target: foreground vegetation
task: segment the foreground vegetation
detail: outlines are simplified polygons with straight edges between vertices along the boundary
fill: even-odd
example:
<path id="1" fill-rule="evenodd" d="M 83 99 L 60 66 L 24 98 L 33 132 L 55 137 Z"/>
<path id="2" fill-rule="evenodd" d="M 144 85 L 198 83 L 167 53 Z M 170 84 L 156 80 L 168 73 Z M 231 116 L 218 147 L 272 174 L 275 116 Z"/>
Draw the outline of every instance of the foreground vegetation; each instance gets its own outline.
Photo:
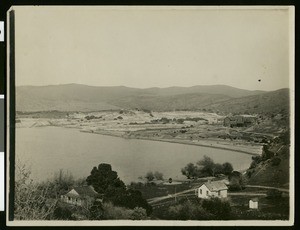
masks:
<path id="1" fill-rule="evenodd" d="M 30 170 L 24 165 L 19 162 L 16 165 L 15 198 L 14 214 L 16 220 L 98 220 L 119 219 L 142 220 L 150 219 L 183 220 L 251 220 L 255 219 L 270 220 L 286 220 L 289 216 L 289 137 L 289 133 L 285 132 L 264 145 L 262 155 L 253 157 L 253 161 L 245 173 L 235 171 L 229 162 L 221 164 L 215 162 L 207 156 L 195 163 L 190 163 L 182 168 L 182 173 L 188 178 L 187 182 L 176 184 L 168 183 L 160 172 L 148 172 L 144 177 L 147 183 L 132 183 L 128 186 L 119 178 L 117 172 L 113 171 L 111 165 L 102 163 L 92 169 L 90 175 L 86 178 L 76 179 L 68 172 L 61 170 L 55 174 L 54 178 L 48 180 L 41 183 L 35 183 L 30 176 Z M 99 196 L 90 207 L 80 207 L 60 202 L 60 195 L 68 192 L 73 186 L 92 185 Z M 193 190 L 206 181 L 202 177 L 209 177 L 215 180 L 228 180 L 229 192 L 228 199 L 219 199 L 201 200 L 196 197 Z M 254 196 L 259 196 L 259 210 L 248 210 L 248 200 Z M 167 196 L 160 201 L 153 203 L 156 198 Z"/>

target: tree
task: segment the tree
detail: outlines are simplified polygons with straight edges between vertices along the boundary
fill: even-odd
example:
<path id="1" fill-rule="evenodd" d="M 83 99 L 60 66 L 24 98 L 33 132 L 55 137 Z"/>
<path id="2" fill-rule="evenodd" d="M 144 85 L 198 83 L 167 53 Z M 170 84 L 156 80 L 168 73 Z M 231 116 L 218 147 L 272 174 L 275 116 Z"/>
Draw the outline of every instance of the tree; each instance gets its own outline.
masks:
<path id="1" fill-rule="evenodd" d="M 158 180 L 163 180 L 163 173 L 156 171 L 154 173 L 154 177 Z"/>
<path id="2" fill-rule="evenodd" d="M 145 177 L 148 181 L 149 182 L 153 181 L 155 177 L 153 173 L 154 172 L 147 172 L 146 176 Z"/>
<path id="3" fill-rule="evenodd" d="M 245 181 L 243 176 L 240 172 L 236 171 L 234 171 L 229 175 L 228 180 L 229 178 L 229 190 L 233 191 L 237 191 L 241 190 L 245 188 Z"/>
<path id="4" fill-rule="evenodd" d="M 145 209 L 148 215 L 152 212 L 152 208 L 148 203 L 142 196 L 142 194 L 140 191 L 132 189 L 129 189 L 125 191 L 127 192 L 113 191 L 111 191 L 112 194 L 109 200 L 113 202 L 113 204 L 124 207 L 128 208 L 133 209 L 136 207 L 141 207 Z"/>
<path id="5" fill-rule="evenodd" d="M 262 160 L 264 161 L 269 159 L 273 157 L 274 155 L 275 154 L 271 151 L 269 151 L 269 147 L 266 145 L 263 146 L 262 156 Z"/>
<path id="6" fill-rule="evenodd" d="M 15 193 L 14 206 L 14 215 L 16 220 L 49 220 L 53 215 L 56 205 L 57 201 L 55 200 L 49 199 L 48 195 L 48 191 L 49 187 L 41 184 L 35 183 L 30 177 L 31 172 L 25 165 L 20 162 L 16 162 L 16 169 L 15 174 L 16 172 L 14 195 Z"/>
<path id="7" fill-rule="evenodd" d="M 193 178 L 198 176 L 198 173 L 197 166 L 196 166 L 192 163 L 188 163 L 185 167 L 181 169 L 182 174 L 186 176 L 189 179 Z"/>
<path id="8" fill-rule="evenodd" d="M 91 172 L 91 175 L 88 176 L 86 180 L 88 185 L 92 185 L 94 187 L 95 191 L 101 194 L 105 193 L 108 189 L 112 190 L 113 189 L 124 190 L 125 192 L 126 188 L 126 187 L 123 181 L 118 177 L 117 172 L 113 171 L 110 164 L 102 163 L 103 164 L 99 164 L 98 168 L 94 167 Z"/>
<path id="9" fill-rule="evenodd" d="M 88 185 L 92 185 L 94 187 L 95 191 L 104 195 L 104 202 L 110 202 L 114 205 L 120 206 L 132 209 L 136 207 L 140 207 L 144 208 L 147 212 L 148 215 L 152 212 L 152 208 L 142 196 L 141 191 L 131 189 L 127 189 L 123 181 L 118 177 L 117 172 L 113 171 L 110 164 L 101 163 L 98 167 L 94 167 L 91 172 L 91 175 L 88 176 L 86 182 L 87 180 Z"/>
<path id="10" fill-rule="evenodd" d="M 214 176 L 215 166 L 215 164 L 213 160 L 209 157 L 205 155 L 204 155 L 203 159 L 197 162 L 197 166 L 198 164 L 201 168 L 201 173 L 202 173 L 209 176 Z"/>
<path id="11" fill-rule="evenodd" d="M 222 165 L 223 171 L 222 169 L 223 173 L 223 174 L 228 175 L 230 175 L 232 173 L 233 169 L 233 167 L 231 163 L 227 162 L 223 163 Z"/>
<path id="12" fill-rule="evenodd" d="M 183 168 L 181 170 L 182 174 L 186 176 L 187 176 L 188 179 L 197 177 L 206 176 L 214 176 L 217 174 L 222 174 L 229 175 L 233 170 L 233 169 L 232 165 L 228 162 L 223 163 L 222 165 L 218 163 L 214 163 L 214 161 L 209 157 L 205 155 L 204 155 L 203 159 L 199 160 L 195 166 L 192 162 L 188 164 Z"/>
<path id="13" fill-rule="evenodd" d="M 215 176 L 217 174 L 222 174 L 223 172 L 223 166 L 221 164 L 217 163 L 215 164 L 214 165 L 212 170 L 213 172 L 213 176 Z"/>
<path id="14" fill-rule="evenodd" d="M 159 180 L 163 180 L 163 174 L 161 172 L 155 171 L 154 173 L 151 171 L 147 172 L 147 173 L 145 177 L 149 183 L 150 182 L 154 180 L 154 179 Z"/>

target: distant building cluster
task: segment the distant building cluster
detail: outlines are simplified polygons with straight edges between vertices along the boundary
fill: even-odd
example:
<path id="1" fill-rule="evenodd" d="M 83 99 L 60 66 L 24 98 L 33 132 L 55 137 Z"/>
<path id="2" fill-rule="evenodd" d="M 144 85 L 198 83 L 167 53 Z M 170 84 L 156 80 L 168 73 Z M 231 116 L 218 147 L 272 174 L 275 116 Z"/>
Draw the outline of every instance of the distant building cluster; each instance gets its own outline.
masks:
<path id="1" fill-rule="evenodd" d="M 224 126 L 229 127 L 246 127 L 251 125 L 256 124 L 257 120 L 257 118 L 256 116 L 248 115 L 237 115 L 235 116 L 229 116 L 225 118 L 223 122 Z"/>

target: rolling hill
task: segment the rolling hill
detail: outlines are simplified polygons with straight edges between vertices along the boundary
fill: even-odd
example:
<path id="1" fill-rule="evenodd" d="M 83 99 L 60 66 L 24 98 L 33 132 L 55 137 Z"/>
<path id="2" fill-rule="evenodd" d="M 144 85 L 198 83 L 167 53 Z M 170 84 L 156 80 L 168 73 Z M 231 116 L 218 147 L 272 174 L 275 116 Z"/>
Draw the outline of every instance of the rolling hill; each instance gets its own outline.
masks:
<path id="1" fill-rule="evenodd" d="M 264 93 L 256 95 L 237 98 L 233 98 L 224 102 L 220 103 L 219 102 L 211 104 L 205 107 L 212 110 L 217 111 L 221 111 L 225 113 L 233 113 L 266 114 L 276 114 L 280 113 L 287 114 L 289 110 L 289 89 L 285 89 L 278 90 Z"/>
<path id="2" fill-rule="evenodd" d="M 74 84 L 67 84 L 65 85 L 35 86 L 22 86 L 16 87 L 16 110 L 24 112 L 45 111 L 55 110 L 62 111 L 96 111 L 126 108 L 131 109 L 139 108 L 157 111 L 184 110 L 196 110 L 203 109 L 223 112 L 246 111 L 255 113 L 256 112 L 285 109 L 288 105 L 288 89 L 284 89 L 271 92 L 245 90 L 223 85 L 183 87 L 155 88 L 140 89 L 121 86 L 111 87 L 103 87 Z"/>

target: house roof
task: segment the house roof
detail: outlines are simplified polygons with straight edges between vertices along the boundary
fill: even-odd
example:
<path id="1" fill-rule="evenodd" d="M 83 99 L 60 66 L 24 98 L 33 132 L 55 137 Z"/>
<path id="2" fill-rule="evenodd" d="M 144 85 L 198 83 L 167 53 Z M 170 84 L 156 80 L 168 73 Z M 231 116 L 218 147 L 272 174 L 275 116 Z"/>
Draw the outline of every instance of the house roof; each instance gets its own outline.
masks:
<path id="1" fill-rule="evenodd" d="M 254 198 L 250 199 L 250 201 L 254 202 L 258 202 L 258 198 Z"/>
<path id="2" fill-rule="evenodd" d="M 228 188 L 225 184 L 224 182 L 220 181 L 210 181 L 212 182 L 207 182 L 203 184 L 211 191 L 214 191 L 227 190 Z"/>
<path id="3" fill-rule="evenodd" d="M 90 197 L 96 197 L 98 194 L 94 189 L 92 186 L 81 186 L 79 187 L 75 187 L 73 188 L 77 194 L 81 197 L 89 196 Z M 71 196 L 78 197 L 77 195 L 70 193 L 70 191 L 65 195 Z"/>

